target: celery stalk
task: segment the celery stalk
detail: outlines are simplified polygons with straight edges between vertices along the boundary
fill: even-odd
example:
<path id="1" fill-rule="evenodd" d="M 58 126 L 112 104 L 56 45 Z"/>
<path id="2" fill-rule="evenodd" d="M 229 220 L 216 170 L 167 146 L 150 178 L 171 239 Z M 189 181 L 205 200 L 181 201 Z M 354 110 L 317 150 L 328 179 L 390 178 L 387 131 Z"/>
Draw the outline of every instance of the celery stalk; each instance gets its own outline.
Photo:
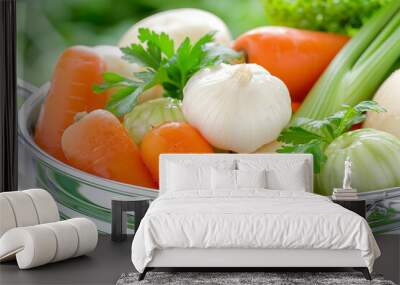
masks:
<path id="1" fill-rule="evenodd" d="M 400 58 L 400 1 L 395 0 L 380 10 L 338 54 L 333 60 L 309 93 L 299 109 L 294 115 L 292 121 L 298 118 L 303 117 L 315 119 L 321 119 L 341 109 L 341 105 L 345 104 L 353 106 L 362 101 L 371 99 L 377 89 L 393 69 L 393 68 Z"/>

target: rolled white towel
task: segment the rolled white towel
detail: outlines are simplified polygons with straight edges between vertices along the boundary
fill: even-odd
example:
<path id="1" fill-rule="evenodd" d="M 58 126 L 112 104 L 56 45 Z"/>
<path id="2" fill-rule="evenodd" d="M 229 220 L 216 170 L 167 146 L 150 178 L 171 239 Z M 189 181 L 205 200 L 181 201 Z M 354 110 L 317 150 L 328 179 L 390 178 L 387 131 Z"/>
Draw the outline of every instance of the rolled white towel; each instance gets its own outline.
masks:
<path id="1" fill-rule="evenodd" d="M 39 266 L 47 263 L 54 262 L 85 254 L 95 249 L 98 239 L 98 235 L 96 226 L 91 220 L 84 218 L 74 218 L 74 219 L 26 227 L 20 227 L 9 230 L 0 238 L 0 261 L 8 260 L 16 257 L 18 265 L 20 269 L 26 269 Z"/>
<path id="2" fill-rule="evenodd" d="M 95 249 L 98 241 L 98 234 L 96 225 L 90 220 L 85 218 L 75 218 L 64 221 L 74 227 L 78 234 L 78 246 L 74 255 L 74 257 L 82 255 Z"/>
<path id="3" fill-rule="evenodd" d="M 8 230 L 17 227 L 16 222 L 12 207 L 8 199 L 3 196 L 0 195 L 0 237 Z"/>
<path id="4" fill-rule="evenodd" d="M 52 262 L 56 262 L 62 260 L 67 259 L 74 256 L 78 248 L 79 244 L 79 240 L 78 233 L 75 229 L 71 228 L 71 223 L 67 223 L 66 221 L 57 222 L 46 224 L 42 226 L 49 228 L 55 236 L 57 244 L 57 247 L 55 255 L 51 261 Z"/>
<path id="5" fill-rule="evenodd" d="M 51 195 L 46 190 L 40 189 L 29 189 L 27 190 L 21 191 L 29 195 L 33 202 L 38 216 L 39 224 L 49 223 L 59 221 L 59 214 L 57 206 L 55 201 Z"/>
<path id="6" fill-rule="evenodd" d="M 57 242 L 53 232 L 48 228 L 41 225 L 34 226 L 13 228 L 5 233 L 0 239 L 0 261 L 12 260 L 16 257 L 18 265 L 20 269 L 26 269 L 42 265 L 51 262 L 57 250 Z"/>
<path id="7" fill-rule="evenodd" d="M 46 223 L 59 221 L 59 215 L 56 203 L 52 196 L 45 190 L 41 189 L 29 189 L 29 190 L 10 192 L 6 192 L 0 193 L 0 237 L 8 230 L 15 227 L 23 227 Z"/>
<path id="8" fill-rule="evenodd" d="M 13 192 L 4 192 L 0 194 L 7 199 L 10 203 L 11 207 L 12 207 L 16 222 L 16 227 L 24 227 L 28 226 L 37 225 L 39 222 L 38 216 L 32 198 L 31 200 L 30 196 L 22 191 L 17 191 Z"/>

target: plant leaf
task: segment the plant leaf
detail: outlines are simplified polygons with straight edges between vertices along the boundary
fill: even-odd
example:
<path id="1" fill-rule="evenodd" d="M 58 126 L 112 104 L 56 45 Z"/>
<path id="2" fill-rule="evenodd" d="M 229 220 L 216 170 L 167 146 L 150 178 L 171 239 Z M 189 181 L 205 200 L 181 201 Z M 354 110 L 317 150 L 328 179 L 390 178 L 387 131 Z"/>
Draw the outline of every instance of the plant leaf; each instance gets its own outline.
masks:
<path id="1" fill-rule="evenodd" d="M 92 90 L 96 93 L 100 93 L 105 91 L 111 88 L 121 87 L 132 86 L 138 86 L 139 82 L 126 78 L 116 73 L 109 72 L 105 72 L 104 74 L 103 72 L 103 83 L 99 84 L 96 84 L 92 86 Z"/>
<path id="2" fill-rule="evenodd" d="M 243 52 L 238 52 L 227 47 L 223 45 L 215 43 L 216 42 L 212 42 L 205 44 L 204 49 L 204 51 L 207 53 L 206 62 L 203 64 L 208 65 L 207 59 L 209 59 L 209 62 L 218 63 L 243 63 L 245 62 L 245 58 Z"/>
<path id="3" fill-rule="evenodd" d="M 375 101 L 363 101 L 353 107 L 346 105 L 342 106 L 346 109 L 341 113 L 342 115 L 339 124 L 335 132 L 335 137 L 339 136 L 349 129 L 355 124 L 362 122 L 366 119 L 366 115 L 364 114 L 366 111 L 385 112 L 386 110 L 378 105 Z"/>
<path id="4" fill-rule="evenodd" d="M 132 87 L 126 87 L 115 92 L 107 103 L 106 105 L 106 109 L 113 113 L 118 117 L 119 117 L 130 111 L 136 103 L 138 95 L 140 95 L 143 91 L 143 86 L 141 86 L 136 88 Z"/>
<path id="5" fill-rule="evenodd" d="M 279 137 L 278 136 L 278 140 L 287 144 L 304 144 L 309 142 L 313 140 L 324 140 L 324 138 L 319 135 L 309 131 L 299 126 L 292 126 L 282 131 Z"/>
<path id="6" fill-rule="evenodd" d="M 153 80 L 155 72 L 152 70 L 149 70 L 145 71 L 137 72 L 133 75 L 142 83 L 144 82 L 148 82 L 152 80 Z"/>
<path id="7" fill-rule="evenodd" d="M 174 43 L 173 41 L 166 33 L 162 32 L 161 34 L 157 34 L 157 33 L 147 28 L 139 28 L 139 33 L 138 37 L 141 42 L 149 44 L 149 43 L 153 44 L 158 47 L 163 54 L 168 58 L 172 57 L 174 53 Z"/>
<path id="8" fill-rule="evenodd" d="M 106 82 L 111 83 L 118 83 L 126 80 L 126 78 L 116 73 L 110 72 L 107 72 L 103 73 L 103 78 Z"/>
<path id="9" fill-rule="evenodd" d="M 365 120 L 366 116 L 365 111 L 371 111 L 382 112 L 386 110 L 373 101 L 363 101 L 353 107 L 351 106 L 343 106 L 344 110 L 341 110 L 323 119 L 319 120 L 299 117 L 293 122 L 292 126 L 282 131 L 277 140 L 285 143 L 277 152 L 294 153 L 298 152 L 303 153 L 312 153 L 314 158 L 314 172 L 319 173 L 327 158 L 324 152 L 328 144 L 348 130 L 355 124 L 357 124 Z"/>
<path id="10" fill-rule="evenodd" d="M 159 62 L 150 54 L 144 49 L 144 47 L 139 44 L 132 44 L 131 46 L 123 48 L 120 48 L 124 55 L 121 57 L 131 63 L 136 63 L 140 65 L 149 67 L 153 69 L 157 69 L 159 65 Z"/>
<path id="11" fill-rule="evenodd" d="M 385 112 L 388 111 L 384 108 L 378 105 L 379 104 L 375 101 L 362 101 L 354 107 L 355 110 L 360 113 L 368 111 L 381 112 Z"/>
<path id="12" fill-rule="evenodd" d="M 305 144 L 289 145 L 285 145 L 278 149 L 277 152 L 280 153 L 308 153 L 313 155 L 313 161 L 314 171 L 315 173 L 319 173 L 321 171 L 322 165 L 326 162 L 327 158 L 324 152 L 326 145 L 325 143 L 317 139 L 309 142 Z"/>

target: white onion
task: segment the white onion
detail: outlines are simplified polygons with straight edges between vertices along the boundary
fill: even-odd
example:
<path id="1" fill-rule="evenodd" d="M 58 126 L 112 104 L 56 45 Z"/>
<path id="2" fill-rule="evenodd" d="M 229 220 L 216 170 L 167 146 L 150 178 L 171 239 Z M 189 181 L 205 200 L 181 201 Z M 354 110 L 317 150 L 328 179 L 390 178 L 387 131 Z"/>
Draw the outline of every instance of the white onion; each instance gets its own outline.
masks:
<path id="1" fill-rule="evenodd" d="M 397 70 L 383 83 L 376 93 L 373 99 L 375 101 L 382 107 L 388 111 L 386 112 L 367 112 L 367 118 L 363 126 L 368 128 L 372 128 L 388 132 L 400 138 L 400 70 Z"/>
<path id="2" fill-rule="evenodd" d="M 143 67 L 137 64 L 128 62 L 122 58 L 123 54 L 119 48 L 115 46 L 102 45 L 100 46 L 94 46 L 94 50 L 103 60 L 107 66 L 107 71 L 117 73 L 125 77 L 133 78 L 133 73 L 143 71 Z"/>
<path id="3" fill-rule="evenodd" d="M 225 45 L 229 45 L 231 41 L 231 35 L 225 23 L 215 15 L 206 11 L 195 9 L 184 8 L 165 11 L 150 16 L 138 22 L 127 31 L 120 40 L 118 44 L 121 47 L 126 47 L 133 43 L 138 43 L 139 41 L 137 37 L 139 28 L 145 27 L 159 33 L 164 32 L 168 34 L 175 42 L 175 47 L 178 47 L 186 37 L 189 37 L 192 42 L 196 41 L 207 33 L 215 31 L 215 41 Z"/>

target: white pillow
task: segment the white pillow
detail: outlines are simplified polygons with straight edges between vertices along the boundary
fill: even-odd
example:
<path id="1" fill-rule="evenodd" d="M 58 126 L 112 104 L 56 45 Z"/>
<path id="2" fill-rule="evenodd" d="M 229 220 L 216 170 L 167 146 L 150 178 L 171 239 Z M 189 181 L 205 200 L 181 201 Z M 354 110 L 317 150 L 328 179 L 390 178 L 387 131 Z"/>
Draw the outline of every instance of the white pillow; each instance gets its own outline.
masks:
<path id="1" fill-rule="evenodd" d="M 218 169 L 212 168 L 211 173 L 211 177 L 212 189 L 215 190 L 221 189 L 228 190 L 236 190 L 242 188 L 267 188 L 267 181 L 266 170 L 236 170 Z"/>
<path id="2" fill-rule="evenodd" d="M 162 191 L 163 193 L 171 191 L 196 190 L 211 190 L 211 168 L 222 169 L 236 169 L 236 160 L 221 159 L 217 160 L 211 159 L 205 155 L 201 158 L 199 154 L 196 158 L 184 157 L 180 159 L 175 159 L 172 161 L 167 161 L 164 165 L 166 173 L 164 185 L 159 187 L 165 187 Z"/>
<path id="3" fill-rule="evenodd" d="M 284 190 L 299 191 L 306 192 L 306 183 L 304 171 L 304 166 L 299 165 L 295 168 L 291 169 L 291 171 L 287 173 L 278 169 L 267 170 L 268 188 L 275 190 Z"/>
<path id="4" fill-rule="evenodd" d="M 181 191 L 197 189 L 211 189 L 211 167 L 198 167 L 194 166 L 177 164 L 173 163 L 169 163 L 168 166 L 167 191 Z"/>
<path id="5" fill-rule="evenodd" d="M 216 158 L 211 155 L 207 154 L 196 154 L 195 157 L 188 157 L 184 155 L 180 158 L 175 158 L 166 161 L 166 165 L 164 165 L 168 168 L 170 164 L 177 164 L 185 166 L 202 167 L 211 167 L 219 169 L 236 169 L 236 160 L 234 159 L 214 159 L 212 158 Z"/>
<path id="6" fill-rule="evenodd" d="M 214 190 L 221 189 L 232 190 L 236 189 L 236 170 L 222 169 L 220 169 L 212 168 L 211 173 L 211 178 L 212 184 L 211 188 Z"/>
<path id="7" fill-rule="evenodd" d="M 240 188 L 267 188 L 267 172 L 264 168 L 263 170 L 236 170 L 236 175 L 237 187 Z"/>
<path id="8" fill-rule="evenodd" d="M 304 160 L 288 159 L 271 160 L 251 159 L 239 159 L 238 162 L 238 169 L 241 170 L 263 170 L 263 169 L 267 171 L 267 189 L 279 190 L 302 191 L 306 191 L 307 187 L 307 180 L 306 178 L 307 168 Z"/>

